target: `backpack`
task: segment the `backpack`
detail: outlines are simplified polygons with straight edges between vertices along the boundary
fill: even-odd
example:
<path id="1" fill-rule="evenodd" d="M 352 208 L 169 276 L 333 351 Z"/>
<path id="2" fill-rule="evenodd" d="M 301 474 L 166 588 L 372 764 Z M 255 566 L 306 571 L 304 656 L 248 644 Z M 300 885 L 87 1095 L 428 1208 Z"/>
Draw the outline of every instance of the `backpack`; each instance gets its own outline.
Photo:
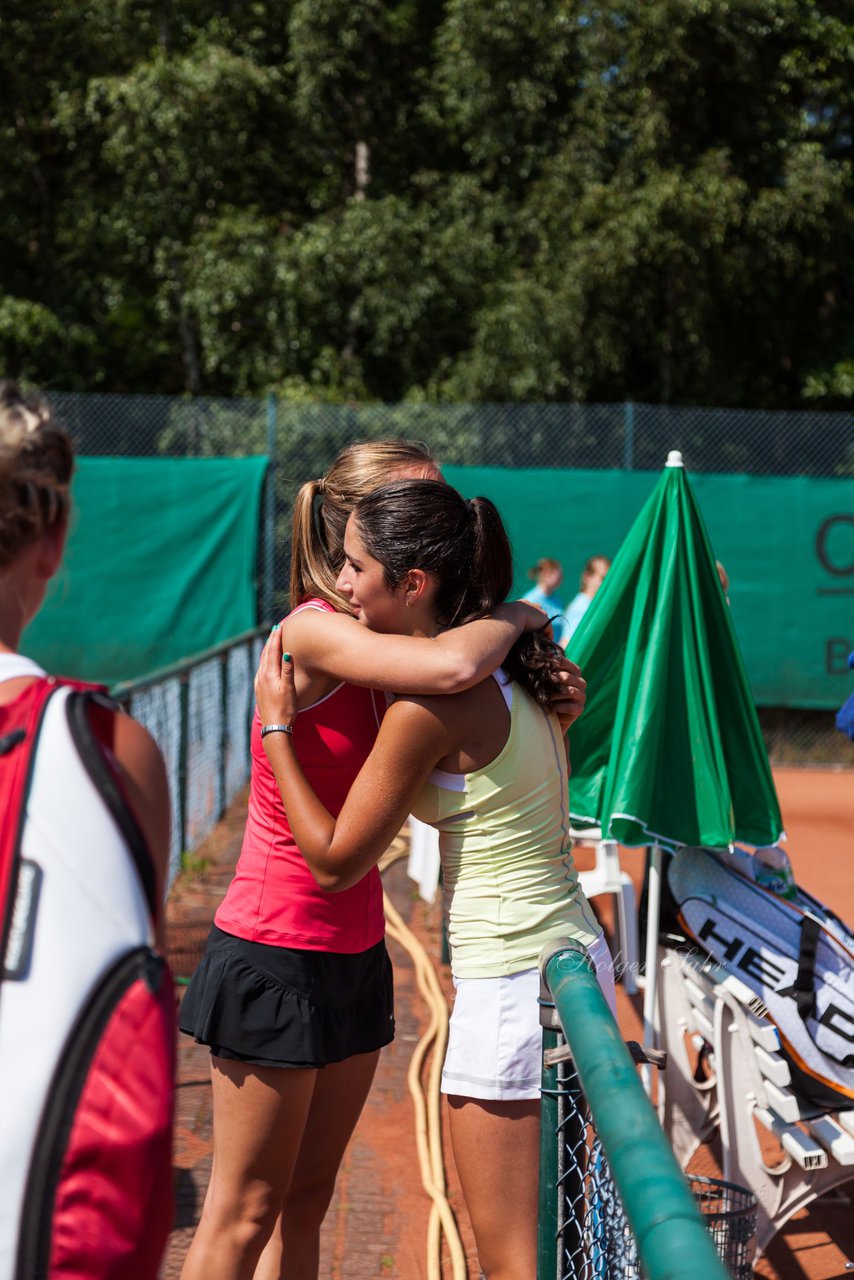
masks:
<path id="1" fill-rule="evenodd" d="M 758 999 L 754 1012 L 765 1013 L 776 1024 L 796 1092 L 821 1109 L 851 1108 L 854 1097 L 854 936 L 831 911 L 798 887 L 792 900 L 783 898 L 737 871 L 729 854 L 702 848 L 681 849 L 671 860 L 668 869 L 669 886 L 685 933 L 751 990 Z"/>
<path id="2" fill-rule="evenodd" d="M 159 912 L 151 857 L 102 744 L 115 707 L 94 688 L 44 677 L 0 711 L 0 912 L 3 966 L 0 974 L 0 1153 L 0 1280 L 154 1280 L 172 1221 L 171 1142 L 175 1060 L 175 1003 L 171 978 L 163 960 L 153 951 L 153 921 Z"/>

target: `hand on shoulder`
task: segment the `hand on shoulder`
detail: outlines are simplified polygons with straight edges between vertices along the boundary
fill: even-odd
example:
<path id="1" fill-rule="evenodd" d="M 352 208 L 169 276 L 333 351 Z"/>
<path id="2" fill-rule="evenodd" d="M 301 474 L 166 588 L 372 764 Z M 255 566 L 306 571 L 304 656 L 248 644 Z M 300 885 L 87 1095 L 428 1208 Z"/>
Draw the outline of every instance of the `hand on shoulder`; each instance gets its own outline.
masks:
<path id="1" fill-rule="evenodd" d="M 254 682 L 256 701 L 262 725 L 277 724 L 292 725 L 297 718 L 298 704 L 294 674 L 294 665 L 290 654 L 284 655 L 281 625 L 277 624 L 272 630 L 263 650 Z"/>

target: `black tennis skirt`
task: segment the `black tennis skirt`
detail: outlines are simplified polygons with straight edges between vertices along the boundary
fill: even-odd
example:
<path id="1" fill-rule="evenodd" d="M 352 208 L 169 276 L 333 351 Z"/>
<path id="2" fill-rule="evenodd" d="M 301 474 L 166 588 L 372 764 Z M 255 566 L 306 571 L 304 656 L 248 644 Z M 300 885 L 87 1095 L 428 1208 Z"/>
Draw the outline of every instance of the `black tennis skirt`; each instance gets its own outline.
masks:
<path id="1" fill-rule="evenodd" d="M 187 989 L 180 1008 L 179 1028 L 219 1056 L 261 1066 L 316 1068 L 379 1049 L 392 1041 L 394 1034 L 393 985 L 392 966 L 383 941 L 362 953 L 346 954 L 286 948 L 250 942 L 224 932 L 214 925 L 208 939 L 206 952 Z"/>

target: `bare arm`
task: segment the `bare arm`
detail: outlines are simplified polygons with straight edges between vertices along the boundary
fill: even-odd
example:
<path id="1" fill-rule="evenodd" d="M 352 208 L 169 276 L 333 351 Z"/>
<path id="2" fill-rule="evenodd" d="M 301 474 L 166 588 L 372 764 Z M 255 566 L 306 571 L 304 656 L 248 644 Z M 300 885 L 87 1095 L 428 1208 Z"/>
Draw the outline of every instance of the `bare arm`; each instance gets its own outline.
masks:
<path id="1" fill-rule="evenodd" d="M 519 601 L 502 605 L 493 616 L 450 630 L 433 639 L 375 633 L 345 614 L 308 609 L 286 619 L 283 625 L 286 646 L 296 656 L 300 695 L 312 702 L 329 690 L 322 685 L 328 679 L 404 694 L 460 693 L 478 683 L 499 667 L 522 630 L 536 630 L 543 626 L 543 613 L 535 606 Z M 564 732 L 585 708 L 586 684 L 577 665 L 563 655 L 557 658 L 562 691 L 552 704 L 561 719 Z"/>
<path id="2" fill-rule="evenodd" d="M 375 747 L 353 784 L 337 820 L 331 816 L 306 779 L 288 733 L 278 732 L 266 735 L 263 742 L 291 827 L 301 852 L 320 887 L 333 893 L 355 885 L 379 860 L 404 823 L 414 800 L 435 764 L 451 748 L 451 735 L 434 712 L 417 703 L 398 701 L 386 712 Z M 282 686 L 276 698 L 276 713 L 284 717 L 274 723 L 294 723 L 297 705 L 292 662 L 281 662 L 281 649 L 270 638 L 255 683 L 262 723 L 270 723 L 264 689 L 278 683 Z"/>
<path id="3" fill-rule="evenodd" d="M 146 840 L 154 865 L 157 902 L 161 908 L 154 928 L 158 948 L 164 950 L 163 907 L 167 877 L 170 839 L 170 806 L 166 770 L 158 747 L 146 729 L 128 715 L 120 713 L 115 717 L 114 754 L 134 816 Z"/>
<path id="4" fill-rule="evenodd" d="M 500 606 L 492 616 L 449 630 L 434 638 L 426 638 L 375 633 L 345 614 L 306 609 L 285 620 L 285 643 L 307 674 L 324 674 L 356 685 L 406 694 L 458 693 L 475 685 L 500 666 L 512 645 L 523 631 L 542 628 L 544 614 L 534 606 L 518 601 Z"/>

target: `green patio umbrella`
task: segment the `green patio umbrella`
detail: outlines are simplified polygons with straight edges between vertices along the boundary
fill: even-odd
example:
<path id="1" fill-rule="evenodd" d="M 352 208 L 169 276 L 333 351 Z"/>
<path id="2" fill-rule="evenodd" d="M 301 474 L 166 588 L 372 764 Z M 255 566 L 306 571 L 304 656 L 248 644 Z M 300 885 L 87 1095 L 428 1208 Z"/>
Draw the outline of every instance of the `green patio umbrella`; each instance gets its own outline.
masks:
<path id="1" fill-rule="evenodd" d="M 603 583 L 569 643 L 568 655 L 580 664 L 588 684 L 588 708 L 570 731 L 573 772 L 570 790 L 570 810 L 575 826 L 599 826 L 604 835 L 630 846 L 657 845 L 672 849 L 684 844 L 727 847 L 736 839 L 758 846 L 774 843 L 783 832 L 778 802 L 747 676 L 703 519 L 678 454 L 671 454 L 658 484 L 627 535 Z"/>
<path id="2" fill-rule="evenodd" d="M 580 664 L 588 685 L 587 709 L 570 731 L 572 767 L 570 811 L 574 828 L 598 827 L 603 835 L 627 846 L 652 846 L 647 919 L 645 1018 L 648 1030 L 654 1026 L 661 851 L 691 844 L 725 848 L 738 840 L 757 846 L 773 844 L 783 835 L 779 806 L 747 676 L 705 525 L 678 453 L 671 453 L 659 482 L 626 537 L 604 581 L 567 647 L 569 656 Z"/>

